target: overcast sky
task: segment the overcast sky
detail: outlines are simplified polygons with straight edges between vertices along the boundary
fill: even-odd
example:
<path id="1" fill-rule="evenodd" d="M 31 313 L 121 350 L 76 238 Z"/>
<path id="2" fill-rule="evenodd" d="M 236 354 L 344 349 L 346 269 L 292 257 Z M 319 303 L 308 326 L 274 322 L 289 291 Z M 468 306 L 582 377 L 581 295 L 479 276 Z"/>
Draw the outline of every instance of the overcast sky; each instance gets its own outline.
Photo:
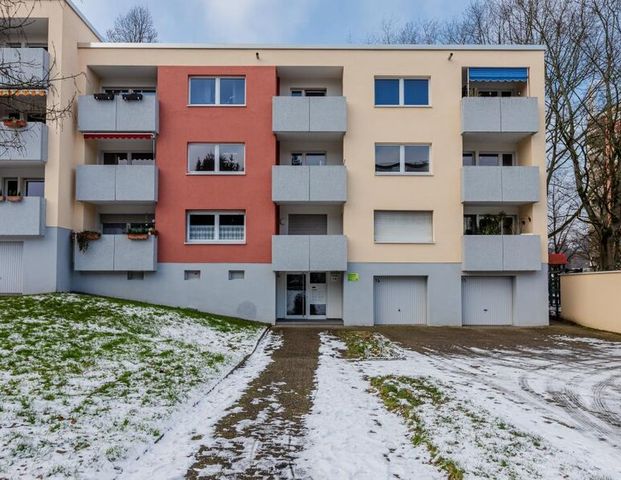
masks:
<path id="1" fill-rule="evenodd" d="M 132 5 L 141 4 L 150 7 L 161 42 L 246 43 L 342 44 L 352 42 L 357 43 L 364 42 L 368 34 L 378 31 L 383 19 L 445 18 L 455 16 L 461 12 L 468 0 L 74 0 L 74 2 L 103 36 L 119 12 L 126 12 Z"/>

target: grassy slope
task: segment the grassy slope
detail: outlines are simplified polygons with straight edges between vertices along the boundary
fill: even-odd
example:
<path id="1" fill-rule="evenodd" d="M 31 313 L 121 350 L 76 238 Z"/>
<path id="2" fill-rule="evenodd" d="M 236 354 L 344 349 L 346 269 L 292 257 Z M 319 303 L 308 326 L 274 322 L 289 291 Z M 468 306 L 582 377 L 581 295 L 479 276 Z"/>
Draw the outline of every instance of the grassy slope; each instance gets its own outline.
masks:
<path id="1" fill-rule="evenodd" d="M 176 405 L 185 400 L 193 389 L 210 382 L 227 366 L 235 363 L 252 348 L 261 328 L 258 324 L 186 310 L 80 295 L 58 295 L 0 298 L 0 424 L 1 434 L 0 472 L 17 473 L 18 464 L 29 465 L 31 461 L 41 465 L 43 474 L 57 473 L 72 476 L 96 466 L 105 470 L 108 463 L 122 459 L 135 442 L 148 442 L 160 435 L 160 426 Z"/>

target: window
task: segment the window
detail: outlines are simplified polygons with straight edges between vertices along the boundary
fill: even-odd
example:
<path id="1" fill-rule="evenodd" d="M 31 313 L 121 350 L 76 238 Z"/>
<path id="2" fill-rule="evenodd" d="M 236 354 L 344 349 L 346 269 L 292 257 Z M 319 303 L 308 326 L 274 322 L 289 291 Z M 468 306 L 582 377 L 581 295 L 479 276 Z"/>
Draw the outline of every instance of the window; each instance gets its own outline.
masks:
<path id="1" fill-rule="evenodd" d="M 462 162 L 463 166 L 475 166 L 476 164 L 476 160 L 475 153 L 473 152 L 463 152 L 462 157 Z"/>
<path id="2" fill-rule="evenodd" d="M 44 197 L 44 180 L 40 179 L 29 179 L 25 181 L 26 186 L 25 191 L 26 191 L 25 195 L 31 197 Z"/>
<path id="3" fill-rule="evenodd" d="M 326 165 L 326 153 L 322 152 L 307 152 L 305 153 L 299 152 L 291 154 L 291 165 L 296 166 L 317 166 Z"/>
<path id="4" fill-rule="evenodd" d="M 146 232 L 151 229 L 155 229 L 155 219 L 153 214 L 101 214 L 100 217 L 101 229 L 103 234 L 114 235 L 120 235 L 129 233 L 130 231 L 139 232 Z"/>
<path id="5" fill-rule="evenodd" d="M 429 79 L 423 78 L 375 78 L 375 106 L 429 106 Z"/>
<path id="6" fill-rule="evenodd" d="M 243 270 L 229 270 L 228 275 L 229 273 L 229 280 L 243 280 L 245 276 L 245 271 Z"/>
<path id="7" fill-rule="evenodd" d="M 191 143 L 188 147 L 188 172 L 193 173 L 210 173 L 237 174 L 245 172 L 245 148 L 244 144 L 220 144 L 198 143 Z"/>
<path id="8" fill-rule="evenodd" d="M 11 196 L 17 196 L 20 192 L 18 179 L 14 178 L 5 178 L 4 181 L 4 195 Z"/>
<path id="9" fill-rule="evenodd" d="M 199 280 L 201 276 L 201 274 L 200 270 L 184 270 L 184 280 Z"/>
<path id="10" fill-rule="evenodd" d="M 291 88 L 291 96 L 300 97 L 304 96 L 309 97 L 323 97 L 327 95 L 327 89 L 323 88 Z"/>
<path id="11" fill-rule="evenodd" d="M 102 152 L 102 165 L 153 165 L 154 161 L 154 156 L 153 152 Z"/>
<path id="12" fill-rule="evenodd" d="M 144 272 L 140 271 L 128 271 L 127 274 L 127 280 L 144 280 Z"/>
<path id="13" fill-rule="evenodd" d="M 190 105 L 245 105 L 245 77 L 191 77 L 189 81 L 189 101 Z"/>
<path id="14" fill-rule="evenodd" d="M 513 166 L 513 153 L 480 153 L 478 157 L 478 166 Z"/>
<path id="15" fill-rule="evenodd" d="M 376 174 L 405 174 L 430 173 L 430 145 L 375 145 L 375 168 Z"/>
<path id="16" fill-rule="evenodd" d="M 432 212 L 428 211 L 374 211 L 374 239 L 376 243 L 429 243 L 433 242 Z"/>
<path id="17" fill-rule="evenodd" d="M 517 215 L 509 215 L 502 213 L 498 214 L 472 214 L 464 215 L 464 235 L 514 235 L 519 234 L 518 229 Z"/>
<path id="18" fill-rule="evenodd" d="M 187 215 L 187 242 L 192 243 L 243 243 L 245 240 L 245 214 L 236 212 L 232 213 L 224 212 L 189 212 Z"/>

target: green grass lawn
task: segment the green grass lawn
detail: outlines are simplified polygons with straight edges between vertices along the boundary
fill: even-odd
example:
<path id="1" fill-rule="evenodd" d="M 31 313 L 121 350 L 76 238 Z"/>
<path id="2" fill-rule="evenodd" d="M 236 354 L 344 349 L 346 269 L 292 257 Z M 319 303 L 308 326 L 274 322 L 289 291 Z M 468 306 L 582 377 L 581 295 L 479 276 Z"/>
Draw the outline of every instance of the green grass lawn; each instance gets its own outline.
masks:
<path id="1" fill-rule="evenodd" d="M 24 475 L 55 475 L 70 478 L 113 473 L 115 464 L 160 437 L 170 416 L 180 404 L 207 387 L 250 352 L 262 330 L 259 324 L 187 310 L 74 294 L 49 295 L 0 298 L 0 478 Z"/>

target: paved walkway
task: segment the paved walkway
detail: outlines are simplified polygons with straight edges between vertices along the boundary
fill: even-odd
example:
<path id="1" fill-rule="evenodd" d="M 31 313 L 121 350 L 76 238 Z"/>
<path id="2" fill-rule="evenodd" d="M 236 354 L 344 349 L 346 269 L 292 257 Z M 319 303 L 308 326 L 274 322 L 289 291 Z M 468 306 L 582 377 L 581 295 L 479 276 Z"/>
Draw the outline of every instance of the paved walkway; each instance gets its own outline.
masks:
<path id="1" fill-rule="evenodd" d="M 304 478 L 303 472 L 294 471 L 294 460 L 303 447 L 304 428 L 303 417 L 311 410 L 314 385 L 314 375 L 318 363 L 319 329 L 287 328 L 273 330 L 273 335 L 282 341 L 282 345 L 272 355 L 273 360 L 257 379 L 251 383 L 241 399 L 219 422 L 215 429 L 213 441 L 201 447 L 196 457 L 196 463 L 187 471 L 186 479 L 203 479 Z"/>

